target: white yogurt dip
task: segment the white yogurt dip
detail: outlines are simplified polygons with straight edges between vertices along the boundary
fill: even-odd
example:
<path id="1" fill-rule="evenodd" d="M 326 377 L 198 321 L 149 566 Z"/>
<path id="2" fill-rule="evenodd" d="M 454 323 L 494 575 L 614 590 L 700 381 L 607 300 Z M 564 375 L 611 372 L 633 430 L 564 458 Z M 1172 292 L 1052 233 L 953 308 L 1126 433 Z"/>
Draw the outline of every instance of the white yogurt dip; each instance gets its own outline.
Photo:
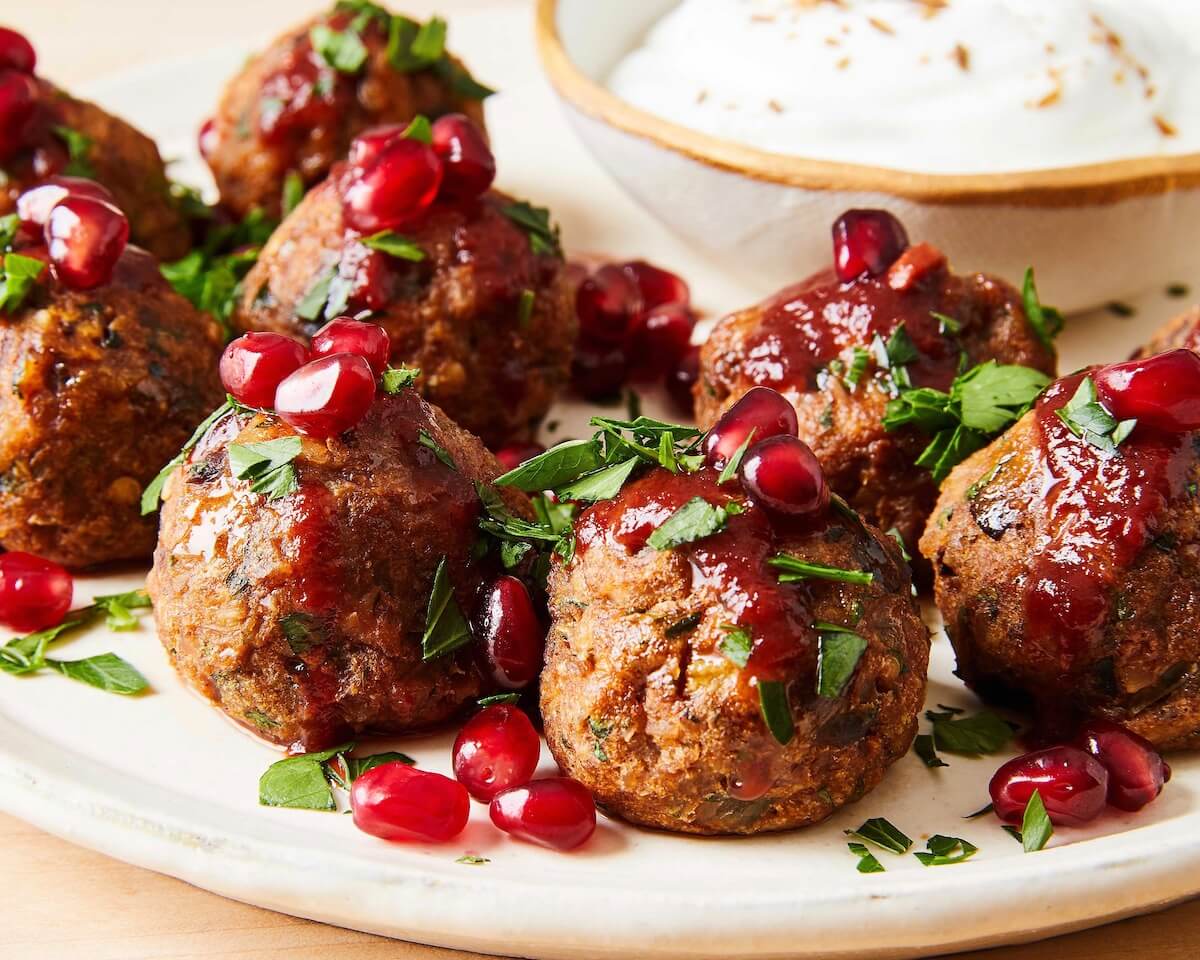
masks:
<path id="1" fill-rule="evenodd" d="M 1079 165 L 1136 156 L 1200 152 L 1200 15 L 1193 0 L 821 0 L 683 0 L 650 29 L 641 46 L 621 59 L 607 84 L 621 98 L 677 124 L 781 154 L 935 173 L 996 172 Z"/>

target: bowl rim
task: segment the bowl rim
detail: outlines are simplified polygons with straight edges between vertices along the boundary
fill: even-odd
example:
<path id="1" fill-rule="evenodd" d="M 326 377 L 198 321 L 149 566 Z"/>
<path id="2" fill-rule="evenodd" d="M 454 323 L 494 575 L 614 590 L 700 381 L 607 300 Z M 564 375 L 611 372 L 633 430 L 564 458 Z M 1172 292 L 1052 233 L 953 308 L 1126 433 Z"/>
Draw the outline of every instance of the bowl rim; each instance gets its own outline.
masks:
<path id="1" fill-rule="evenodd" d="M 931 174 L 773 153 L 681 126 L 631 105 L 585 74 L 572 60 L 559 34 L 557 22 L 560 0 L 536 0 L 535 35 L 544 70 L 560 96 L 571 106 L 605 124 L 715 169 L 768 183 L 811 190 L 880 193 L 924 203 L 1024 206 L 1029 207 L 1077 207 L 1200 187 L 1200 153 L 1137 157 L 1091 164 L 1037 170 L 973 174 Z"/>

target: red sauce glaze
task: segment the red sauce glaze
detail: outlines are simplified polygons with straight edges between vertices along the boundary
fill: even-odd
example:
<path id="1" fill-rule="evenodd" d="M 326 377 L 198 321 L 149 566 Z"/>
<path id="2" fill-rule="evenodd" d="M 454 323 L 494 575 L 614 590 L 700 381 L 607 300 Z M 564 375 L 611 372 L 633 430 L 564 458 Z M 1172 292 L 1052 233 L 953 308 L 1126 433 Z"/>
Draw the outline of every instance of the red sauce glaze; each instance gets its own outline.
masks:
<path id="1" fill-rule="evenodd" d="M 816 636 L 803 589 L 778 583 L 778 572 L 765 562 L 780 551 L 772 518 L 739 490 L 735 497 L 717 483 L 718 472 L 707 468 L 693 474 L 674 474 L 657 469 L 627 486 L 616 499 L 600 502 L 583 513 L 576 526 L 576 553 L 581 556 L 594 544 L 606 541 L 619 545 L 632 555 L 646 547 L 648 537 L 675 511 L 697 496 L 718 507 L 737 500 L 746 511 L 731 517 L 721 532 L 674 549 L 693 565 L 693 589 L 713 591 L 730 615 L 730 622 L 747 629 L 754 641 L 743 678 L 791 681 L 815 669 Z"/>
<path id="2" fill-rule="evenodd" d="M 1030 638 L 1045 650 L 1057 650 L 1064 673 L 1084 654 L 1110 616 L 1111 592 L 1124 571 L 1156 536 L 1158 520 L 1172 502 L 1184 496 L 1189 464 L 1193 463 L 1192 434 L 1161 435 L 1139 427 L 1121 444 L 1116 456 L 1109 456 L 1074 435 L 1054 412 L 1068 403 L 1088 370 L 1057 381 L 1047 390 L 1035 408 L 1042 466 L 1046 524 L 1024 588 L 1025 619 Z"/>
<path id="3" fill-rule="evenodd" d="M 921 356 L 907 367 L 914 385 L 947 390 L 957 372 L 961 349 L 953 339 L 944 335 L 931 312 L 952 313 L 962 282 L 950 274 L 944 259 L 939 255 L 931 261 L 927 255 L 920 264 L 904 262 L 905 272 L 899 290 L 887 275 L 876 277 L 865 276 L 846 283 L 839 282 L 832 270 L 826 270 L 777 294 L 766 306 L 761 323 L 747 341 L 743 369 L 747 380 L 778 389 L 808 392 L 818 389 L 817 374 L 848 347 L 869 345 L 877 335 L 885 342 L 902 322 Z M 920 246 L 923 254 L 933 249 Z"/>

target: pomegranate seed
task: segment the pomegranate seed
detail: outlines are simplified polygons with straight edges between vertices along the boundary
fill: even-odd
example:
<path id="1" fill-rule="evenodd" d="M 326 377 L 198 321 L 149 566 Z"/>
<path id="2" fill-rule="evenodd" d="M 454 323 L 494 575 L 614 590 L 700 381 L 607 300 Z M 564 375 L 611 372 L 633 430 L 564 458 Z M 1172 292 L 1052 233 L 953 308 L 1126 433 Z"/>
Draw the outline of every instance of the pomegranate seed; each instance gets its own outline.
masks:
<path id="1" fill-rule="evenodd" d="M 358 135 L 351 144 L 347 159 L 350 166 L 362 170 L 375 164 L 386 146 L 396 139 L 403 136 L 406 126 L 391 124 L 371 128 Z"/>
<path id="2" fill-rule="evenodd" d="M 643 310 L 642 298 L 635 281 L 619 267 L 606 264 L 581 283 L 576 293 L 576 309 L 581 337 L 598 343 L 623 344 Z"/>
<path id="3" fill-rule="evenodd" d="M 17 551 L 0 554 L 0 622 L 24 634 L 60 625 L 70 608 L 73 595 L 73 579 L 70 573 L 60 565 L 32 554 Z"/>
<path id="4" fill-rule="evenodd" d="M 648 382 L 665 378 L 687 352 L 691 344 L 694 319 L 689 309 L 682 304 L 667 304 L 650 310 L 641 317 L 630 338 L 630 378 L 638 382 Z"/>
<path id="5" fill-rule="evenodd" d="M 45 224 L 44 232 L 54 274 L 63 284 L 75 289 L 91 289 L 107 282 L 128 241 L 129 225 L 127 218 L 116 206 L 93 197 L 68 195 L 52 208 Z"/>
<path id="6" fill-rule="evenodd" d="M 432 125 L 432 147 L 444 165 L 444 176 L 441 187 L 442 194 L 452 199 L 463 200 L 480 196 L 490 187 L 495 177 L 496 169 L 495 159 L 483 134 L 471 120 L 462 114 L 450 114 L 438 118 Z"/>
<path id="7" fill-rule="evenodd" d="M 481 607 L 478 633 L 484 638 L 487 659 L 493 679 L 506 688 L 515 689 L 525 686 L 533 680 L 541 670 L 546 632 L 535 610 L 528 591 L 522 581 L 512 576 L 501 576 L 496 579 L 489 589 Z"/>
<path id="8" fill-rule="evenodd" d="M 1094 756 L 1072 747 L 1058 746 L 1023 755 L 1004 764 L 991 779 L 989 789 L 996 814 L 1006 822 L 1020 824 L 1026 805 L 1035 789 L 1039 792 L 1051 821 L 1056 825 L 1077 826 L 1093 820 L 1104 808 L 1108 784 L 1108 773 Z"/>
<path id="9" fill-rule="evenodd" d="M 1137 811 L 1153 801 L 1161 793 L 1164 783 L 1170 779 L 1170 769 L 1151 742 L 1115 723 L 1103 720 L 1093 720 L 1083 730 L 1079 739 L 1080 746 L 1102 764 L 1108 773 L 1107 803 L 1124 811 Z"/>
<path id="10" fill-rule="evenodd" d="M 397 136 L 381 148 L 373 163 L 363 168 L 351 167 L 343 194 L 343 212 L 346 222 L 353 228 L 368 234 L 399 227 L 420 217 L 435 200 L 442 178 L 442 163 L 430 146 L 414 139 Z"/>
<path id="11" fill-rule="evenodd" d="M 0 70 L 0 161 L 7 160 L 25 146 L 27 128 L 38 100 L 38 87 L 33 78 L 26 73 L 10 70 Z"/>
<path id="12" fill-rule="evenodd" d="M 452 750 L 453 769 L 458 780 L 476 800 L 487 803 L 502 791 L 528 783 L 534 774 L 540 754 L 540 738 L 526 714 L 515 706 L 495 705 L 486 708 L 468 721 L 457 737 Z"/>
<path id="13" fill-rule="evenodd" d="M 348 306 L 355 311 L 383 311 L 391 301 L 394 288 L 394 259 L 383 253 L 360 244 L 353 244 L 344 249 L 339 268 L 339 275 L 350 283 Z"/>
<path id="14" fill-rule="evenodd" d="M 585 399 L 596 400 L 610 397 L 617 393 L 625 382 L 628 360 L 623 347 L 606 345 L 583 340 L 578 343 L 573 357 L 571 379 L 573 389 Z"/>
<path id="15" fill-rule="evenodd" d="M 514 469 L 521 464 L 545 451 L 545 447 L 539 443 L 533 442 L 526 442 L 507 445 L 496 451 L 494 455 L 506 472 Z"/>
<path id="16" fill-rule="evenodd" d="M 690 303 L 690 292 L 687 284 L 681 277 L 641 260 L 624 263 L 622 268 L 635 282 L 640 292 L 645 308 L 650 309 L 668 304 L 677 304 L 687 307 Z"/>
<path id="17" fill-rule="evenodd" d="M 53 207 L 68 196 L 90 197 L 115 206 L 115 199 L 105 187 L 92 180 L 71 176 L 52 176 L 21 194 L 17 202 L 17 211 L 22 225 L 27 228 L 40 228 L 44 226 Z"/>
<path id="18" fill-rule="evenodd" d="M 781 393 L 766 387 L 753 387 L 729 408 L 705 436 L 703 446 L 708 465 L 721 470 L 752 433 L 756 442 L 775 436 L 796 436 L 799 428 L 797 415 L 793 407 Z"/>
<path id="19" fill-rule="evenodd" d="M 465 828 L 470 813 L 470 799 L 463 785 L 440 774 L 418 770 L 405 763 L 395 762 L 379 766 L 360 775 L 351 787 L 351 807 L 355 825 L 366 833 L 392 841 L 444 842 L 453 839 Z"/>
<path id="20" fill-rule="evenodd" d="M 216 151 L 219 144 L 219 138 L 217 133 L 215 119 L 210 117 L 204 121 L 198 132 L 197 143 L 200 154 L 205 161 L 209 161 Z"/>
<path id="21" fill-rule="evenodd" d="M 774 436 L 751 446 L 744 457 L 739 471 L 743 486 L 754 499 L 773 512 L 795 516 L 823 512 L 828 505 L 830 493 L 820 464 L 810 448 L 802 441 L 792 436 Z"/>
<path id="22" fill-rule="evenodd" d="M 665 384 L 668 393 L 678 410 L 685 415 L 691 415 L 694 410 L 694 399 L 693 388 L 699 378 L 699 347 L 691 346 L 677 362 L 675 366 L 667 375 Z"/>
<path id="23" fill-rule="evenodd" d="M 0 27 L 0 68 L 10 68 L 26 74 L 33 74 L 36 66 L 36 52 L 27 38 L 18 32 L 9 28 Z"/>
<path id="24" fill-rule="evenodd" d="M 884 210 L 860 209 L 847 211 L 832 225 L 835 268 L 839 280 L 849 282 L 864 274 L 879 275 L 886 271 L 910 244 L 904 226 L 891 214 Z"/>
<path id="25" fill-rule="evenodd" d="M 582 784 L 570 778 L 559 777 L 538 780 L 500 793 L 491 801 L 489 812 L 493 823 L 505 832 L 525 840 L 558 850 L 574 849 L 588 840 L 594 832 L 596 824 L 596 809 L 592 796 Z"/>
<path id="26" fill-rule="evenodd" d="M 343 315 L 332 320 L 319 330 L 312 338 L 310 351 L 313 358 L 329 354 L 342 353 L 354 354 L 365 358 L 375 375 L 380 376 L 386 367 L 390 354 L 390 340 L 385 330 L 377 324 L 360 321 Z"/>
<path id="27" fill-rule="evenodd" d="M 249 332 L 232 341 L 226 347 L 219 362 L 219 375 L 225 390 L 241 403 L 251 407 L 269 409 L 273 407 L 278 386 L 287 377 L 306 363 L 307 355 L 303 346 L 290 338 L 279 334 L 264 332 Z"/>
<path id="28" fill-rule="evenodd" d="M 367 361 L 361 356 L 343 353 L 325 356 L 307 363 L 286 377 L 279 385 L 275 394 L 274 407 L 280 417 L 301 433 L 320 438 L 327 438 L 343 432 L 357 425 L 369 411 L 374 399 L 376 387 L 374 375 Z"/>
<path id="29" fill-rule="evenodd" d="M 1173 433 L 1185 432 L 1200 429 L 1200 356 L 1190 350 L 1178 349 L 1147 358 L 1109 365 L 1096 371 L 1093 378 L 1099 397 L 1112 414 L 1121 420 L 1136 419 L 1141 426 Z"/>

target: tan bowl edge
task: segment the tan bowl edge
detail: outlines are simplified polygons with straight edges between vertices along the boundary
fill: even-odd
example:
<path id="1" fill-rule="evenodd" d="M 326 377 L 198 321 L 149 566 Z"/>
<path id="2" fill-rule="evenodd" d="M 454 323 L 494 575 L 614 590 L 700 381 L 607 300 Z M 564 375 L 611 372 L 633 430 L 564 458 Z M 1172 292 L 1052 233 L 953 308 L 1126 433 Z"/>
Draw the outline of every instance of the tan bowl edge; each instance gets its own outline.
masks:
<path id="1" fill-rule="evenodd" d="M 767 152 L 682 127 L 632 106 L 583 74 L 568 57 L 557 31 L 557 0 L 537 0 L 535 34 L 545 71 L 560 95 L 577 109 L 616 128 L 707 165 L 762 181 L 812 190 L 884 193 L 926 203 L 1050 207 L 1072 207 L 1102 204 L 1200 186 L 1200 152 L 1168 157 L 1144 157 L 1066 168 L 1008 173 L 956 175 L 923 174 L 872 166 L 806 159 Z"/>

